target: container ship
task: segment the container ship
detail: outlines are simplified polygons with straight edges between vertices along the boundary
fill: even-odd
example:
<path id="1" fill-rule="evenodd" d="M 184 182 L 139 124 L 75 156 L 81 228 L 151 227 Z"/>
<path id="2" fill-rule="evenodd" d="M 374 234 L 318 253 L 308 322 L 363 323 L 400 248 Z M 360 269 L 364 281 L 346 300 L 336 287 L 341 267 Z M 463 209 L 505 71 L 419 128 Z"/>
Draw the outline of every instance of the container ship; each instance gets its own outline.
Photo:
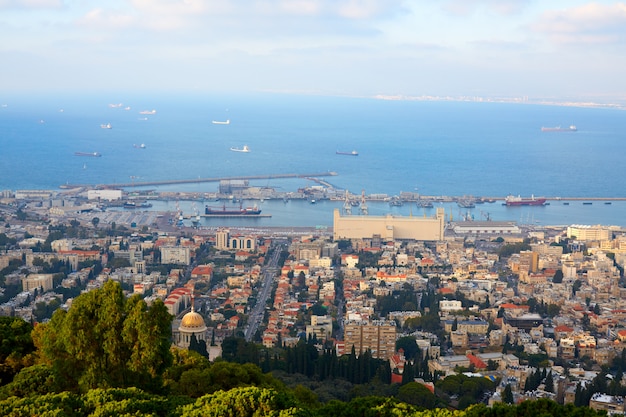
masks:
<path id="1" fill-rule="evenodd" d="M 568 127 L 559 127 L 561 126 L 553 127 L 542 127 L 541 130 L 543 132 L 573 132 L 577 131 L 577 127 L 575 125 L 571 125 Z"/>
<path id="2" fill-rule="evenodd" d="M 215 207 L 205 206 L 205 215 L 226 216 L 257 216 L 261 214 L 261 210 L 256 206 L 243 208 L 241 205 L 237 208 L 228 208 L 224 205 L 221 207 Z"/>
<path id="3" fill-rule="evenodd" d="M 542 206 L 546 204 L 546 198 L 539 198 L 532 196 L 529 198 L 522 198 L 520 195 L 516 196 L 510 195 L 505 198 L 505 206 Z"/>

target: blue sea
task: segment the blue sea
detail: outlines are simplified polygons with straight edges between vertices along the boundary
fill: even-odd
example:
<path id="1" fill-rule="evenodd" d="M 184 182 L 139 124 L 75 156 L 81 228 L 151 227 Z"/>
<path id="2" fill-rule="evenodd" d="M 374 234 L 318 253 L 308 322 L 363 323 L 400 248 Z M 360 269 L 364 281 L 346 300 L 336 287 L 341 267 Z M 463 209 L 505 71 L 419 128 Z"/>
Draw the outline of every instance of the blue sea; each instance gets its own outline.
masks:
<path id="1" fill-rule="evenodd" d="M 76 95 L 0 97 L 0 189 L 57 189 L 64 184 L 97 184 L 293 173 L 337 172 L 338 176 L 325 178 L 336 187 L 358 193 L 396 195 L 405 190 L 431 196 L 484 196 L 503 197 L 507 195 L 592 198 L 626 197 L 626 172 L 625 153 L 626 112 L 617 109 L 479 102 L 431 101 L 391 101 L 360 98 L 305 96 L 279 94 L 219 95 L 151 95 L 132 96 L 112 93 L 108 96 Z M 470 216 L 477 220 L 507 220 L 544 225 L 597 224 L 626 226 L 626 202 L 595 201 L 589 206 L 573 200 L 568 206 L 556 201 L 545 207 L 505 207 L 499 202 L 462 210 L 454 204 L 445 204 L 448 217 Z M 332 225 L 332 211 L 343 203 L 322 201 L 315 205 L 299 202 L 265 201 L 261 209 L 273 217 L 258 219 L 203 220 L 209 225 L 238 222 L 258 226 L 297 226 Z M 393 208 L 385 203 L 371 203 L 370 214 L 432 215 L 435 209 L 425 210 L 409 204 Z M 273 187 L 280 191 L 292 191 L 315 184 L 306 179 L 254 180 L 251 185 Z M 153 187 L 158 190 L 217 191 L 217 182 Z M 541 126 L 567 126 L 576 124 L 577 132 L 541 132 Z M 103 157 L 95 158 L 74 156 L 74 152 L 99 152 Z M 173 202 L 155 203 L 153 210 L 174 209 Z M 358 151 L 358 157 L 337 155 L 336 151 Z M 250 153 L 231 152 L 230 147 L 239 148 L 249 146 Z M 157 113 L 146 116 L 139 111 L 155 109 Z M 228 121 L 228 125 L 212 124 L 212 120 Z M 110 122 L 112 129 L 100 128 Z M 181 201 L 182 210 L 191 209 Z"/>

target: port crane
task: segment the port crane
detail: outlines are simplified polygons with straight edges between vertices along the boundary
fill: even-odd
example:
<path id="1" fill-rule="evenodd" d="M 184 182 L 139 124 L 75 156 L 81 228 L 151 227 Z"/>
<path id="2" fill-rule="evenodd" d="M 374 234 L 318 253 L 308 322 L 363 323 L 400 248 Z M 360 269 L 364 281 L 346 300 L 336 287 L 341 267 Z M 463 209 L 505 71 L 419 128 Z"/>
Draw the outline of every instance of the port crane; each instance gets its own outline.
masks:
<path id="1" fill-rule="evenodd" d="M 345 199 L 343 207 L 344 211 L 344 213 L 348 215 L 352 214 L 352 205 L 350 201 L 349 192 L 346 188 L 345 197 Z"/>
<path id="2" fill-rule="evenodd" d="M 361 200 L 360 207 L 361 214 L 366 215 L 368 214 L 368 207 L 366 203 L 365 194 L 365 190 L 362 190 L 361 196 Z"/>

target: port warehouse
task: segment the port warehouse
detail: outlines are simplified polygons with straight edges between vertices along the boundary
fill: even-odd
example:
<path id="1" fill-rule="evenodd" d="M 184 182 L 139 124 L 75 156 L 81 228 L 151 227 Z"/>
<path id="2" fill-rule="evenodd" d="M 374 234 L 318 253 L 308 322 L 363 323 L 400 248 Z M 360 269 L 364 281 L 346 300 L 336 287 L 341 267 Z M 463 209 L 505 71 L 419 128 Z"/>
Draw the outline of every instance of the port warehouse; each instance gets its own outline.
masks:
<path id="1" fill-rule="evenodd" d="M 334 210 L 333 223 L 333 235 L 335 240 L 368 238 L 377 235 L 383 239 L 394 240 L 412 240 L 439 241 L 444 238 L 445 220 L 444 208 L 437 208 L 436 215 L 432 217 L 396 216 L 388 215 L 383 216 L 361 215 L 341 215 L 339 208 Z"/>

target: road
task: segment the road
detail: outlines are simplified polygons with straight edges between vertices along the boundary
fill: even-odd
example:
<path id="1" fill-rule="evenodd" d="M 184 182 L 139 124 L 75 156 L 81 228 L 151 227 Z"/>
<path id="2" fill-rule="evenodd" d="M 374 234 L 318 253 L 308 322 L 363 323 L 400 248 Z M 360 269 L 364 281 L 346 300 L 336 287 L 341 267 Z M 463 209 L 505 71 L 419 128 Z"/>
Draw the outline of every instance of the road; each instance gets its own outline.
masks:
<path id="1" fill-rule="evenodd" d="M 271 293 L 275 276 L 277 275 L 278 269 L 278 263 L 281 253 L 285 248 L 286 242 L 280 241 L 275 244 L 273 252 L 269 261 L 266 266 L 263 267 L 262 274 L 261 288 L 258 293 L 256 303 L 249 313 L 248 323 L 245 329 L 244 334 L 246 341 L 251 341 L 260 325 L 264 317 L 266 303 Z"/>

